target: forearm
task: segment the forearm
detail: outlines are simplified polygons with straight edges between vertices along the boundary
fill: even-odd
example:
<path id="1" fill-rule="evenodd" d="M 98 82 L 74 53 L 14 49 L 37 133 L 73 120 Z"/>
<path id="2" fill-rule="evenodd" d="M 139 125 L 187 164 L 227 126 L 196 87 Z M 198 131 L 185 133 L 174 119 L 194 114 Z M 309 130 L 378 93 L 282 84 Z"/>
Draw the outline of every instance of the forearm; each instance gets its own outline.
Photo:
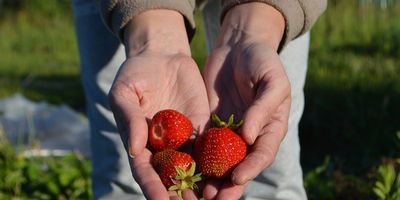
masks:
<path id="1" fill-rule="evenodd" d="M 133 56 L 145 50 L 147 51 L 156 52 L 164 54 L 169 54 L 182 53 L 190 56 L 190 49 L 185 27 L 183 16 L 178 12 L 173 10 L 159 9 L 144 11 L 132 18 L 127 24 L 124 30 L 124 43 L 127 57 Z"/>
<path id="2" fill-rule="evenodd" d="M 100 0 L 100 4 L 102 16 L 104 22 L 107 27 L 123 42 L 124 29 L 130 20 L 139 14 L 145 11 L 159 9 L 164 9 L 173 10 L 178 12 L 184 17 L 185 25 L 187 33 L 187 37 L 191 38 L 194 32 L 195 24 L 193 16 L 193 11 L 195 7 L 195 0 L 167 0 L 169 1 L 161 0 Z"/>
<path id="3" fill-rule="evenodd" d="M 281 13 L 285 20 L 285 30 L 282 39 L 280 49 L 282 49 L 287 43 L 303 34 L 304 33 L 310 30 L 318 18 L 325 10 L 327 6 L 327 0 L 222 0 L 222 9 L 221 21 L 223 20 L 230 9 L 237 5 L 246 3 L 251 2 L 260 2 L 265 3 L 273 7 Z"/>
<path id="4" fill-rule="evenodd" d="M 238 5 L 231 8 L 224 17 L 222 22 L 221 33 L 222 33 L 218 42 L 217 46 L 229 43 L 237 43 L 244 38 L 251 38 L 259 42 L 263 42 L 271 46 L 277 51 L 283 36 L 285 28 L 285 21 L 283 15 L 273 7 L 265 3 L 253 2 Z"/>

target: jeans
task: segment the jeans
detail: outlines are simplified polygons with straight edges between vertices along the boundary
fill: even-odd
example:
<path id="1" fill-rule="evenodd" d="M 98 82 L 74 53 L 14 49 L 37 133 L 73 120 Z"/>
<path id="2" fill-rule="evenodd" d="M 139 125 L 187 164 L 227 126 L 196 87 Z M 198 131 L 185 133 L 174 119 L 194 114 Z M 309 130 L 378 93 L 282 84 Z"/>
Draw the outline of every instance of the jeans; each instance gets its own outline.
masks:
<path id="1" fill-rule="evenodd" d="M 93 199 L 144 199 L 139 186 L 132 177 L 128 161 L 128 157 L 116 128 L 116 124 L 107 102 L 107 95 L 119 66 L 125 59 L 124 47 L 102 22 L 98 6 L 94 0 L 73 0 L 74 17 L 81 67 L 81 78 L 85 93 L 87 108 L 87 115 L 90 121 L 91 139 L 92 181 Z M 298 134 L 298 125 L 303 112 L 304 104 L 304 96 L 303 89 L 307 67 L 309 40 L 309 32 L 289 43 L 280 54 L 284 66 L 292 86 L 292 102 L 288 132 L 280 147 L 279 151 L 273 165 L 266 169 L 247 186 L 242 199 L 307 199 L 303 185 L 302 170 L 300 164 L 300 148 Z M 205 26 L 206 41 L 207 51 L 211 50 L 219 30 L 219 16 L 220 8 L 219 1 L 212 1 L 203 8 L 202 12 Z"/>

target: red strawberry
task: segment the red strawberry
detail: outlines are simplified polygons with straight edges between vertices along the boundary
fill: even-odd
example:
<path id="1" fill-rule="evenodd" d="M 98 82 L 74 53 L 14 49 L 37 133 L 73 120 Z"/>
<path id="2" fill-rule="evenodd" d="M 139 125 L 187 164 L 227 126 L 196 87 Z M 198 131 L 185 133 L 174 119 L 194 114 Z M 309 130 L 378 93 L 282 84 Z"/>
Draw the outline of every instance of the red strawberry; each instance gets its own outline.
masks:
<path id="1" fill-rule="evenodd" d="M 169 109 L 160 111 L 154 115 L 150 123 L 149 130 L 149 143 L 152 148 L 157 151 L 165 149 L 177 149 L 188 140 L 193 131 L 193 127 L 191 122 L 186 116 L 179 112 L 171 109 Z"/>
<path id="2" fill-rule="evenodd" d="M 201 174 L 194 175 L 195 171 L 196 165 L 193 159 L 189 154 L 170 149 L 166 149 L 158 152 L 152 157 L 152 164 L 159 176 L 164 185 L 170 190 L 176 190 L 180 197 L 183 190 L 188 188 L 194 190 L 198 190 L 196 183 L 201 180 Z"/>
<path id="3" fill-rule="evenodd" d="M 208 130 L 197 139 L 195 145 L 195 157 L 198 169 L 204 176 L 220 178 L 225 178 L 229 176 L 236 165 L 243 160 L 247 152 L 247 148 L 246 144 L 241 137 L 232 130 L 239 128 L 242 123 L 242 121 L 237 124 L 233 124 L 233 114 L 229 119 L 228 123 L 223 122 L 215 115 L 213 115 L 213 120 L 215 124 L 216 122 L 218 127 L 212 128 Z"/>

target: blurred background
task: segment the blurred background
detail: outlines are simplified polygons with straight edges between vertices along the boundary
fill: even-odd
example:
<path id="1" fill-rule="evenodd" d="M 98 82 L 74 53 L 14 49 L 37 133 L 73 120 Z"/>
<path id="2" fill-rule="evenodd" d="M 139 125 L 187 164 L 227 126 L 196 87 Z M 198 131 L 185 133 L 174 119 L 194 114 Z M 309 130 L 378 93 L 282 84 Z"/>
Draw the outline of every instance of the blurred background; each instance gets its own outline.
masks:
<path id="1" fill-rule="evenodd" d="M 309 68 L 305 87 L 306 101 L 304 114 L 299 128 L 300 132 L 305 185 L 310 199 L 400 199 L 400 173 L 398 160 L 400 156 L 399 136 L 400 124 L 400 0 L 330 0 L 327 11 L 321 16 L 311 31 L 311 45 L 309 57 Z M 66 105 L 84 118 L 85 107 L 79 72 L 79 60 L 73 21 L 71 2 L 67 0 L 0 0 L 0 100 L 19 93 L 33 102 L 46 102 L 52 105 Z M 20 153 L 5 135 L 4 130 L 0 130 L 0 199 L 87 199 L 91 198 L 90 183 L 90 157 L 84 156 L 79 152 L 57 156 L 27 156 Z M 204 64 L 206 55 L 201 17 L 196 10 L 197 32 L 192 42 L 193 56 L 201 69 Z M 33 148 L 40 148 L 40 141 L 31 140 L 29 145 Z"/>

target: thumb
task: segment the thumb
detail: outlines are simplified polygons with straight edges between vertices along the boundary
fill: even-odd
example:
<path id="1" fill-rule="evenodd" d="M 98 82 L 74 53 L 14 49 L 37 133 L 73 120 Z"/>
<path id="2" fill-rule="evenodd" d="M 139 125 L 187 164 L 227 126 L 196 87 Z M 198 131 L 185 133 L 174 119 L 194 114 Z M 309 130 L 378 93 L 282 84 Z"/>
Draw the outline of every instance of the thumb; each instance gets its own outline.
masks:
<path id="1" fill-rule="evenodd" d="M 146 146 L 148 134 L 148 125 L 145 117 L 139 105 L 139 99 L 135 91 L 133 91 L 124 84 L 114 84 L 110 92 L 109 97 L 109 103 L 114 115 L 118 130 L 120 134 L 125 147 L 131 157 L 134 157 L 142 152 Z"/>

